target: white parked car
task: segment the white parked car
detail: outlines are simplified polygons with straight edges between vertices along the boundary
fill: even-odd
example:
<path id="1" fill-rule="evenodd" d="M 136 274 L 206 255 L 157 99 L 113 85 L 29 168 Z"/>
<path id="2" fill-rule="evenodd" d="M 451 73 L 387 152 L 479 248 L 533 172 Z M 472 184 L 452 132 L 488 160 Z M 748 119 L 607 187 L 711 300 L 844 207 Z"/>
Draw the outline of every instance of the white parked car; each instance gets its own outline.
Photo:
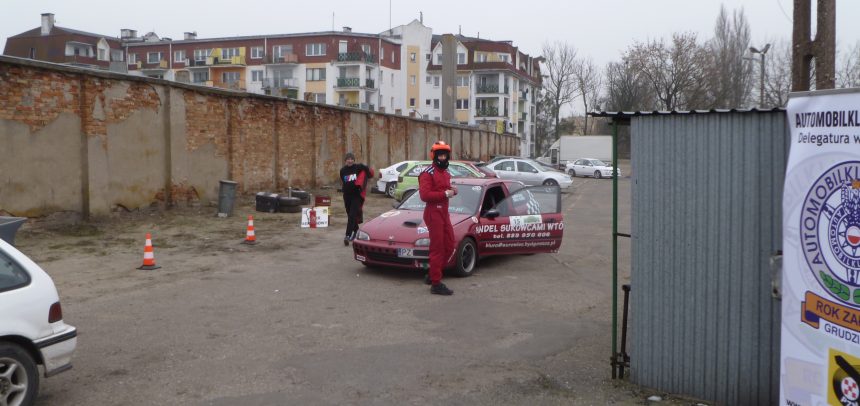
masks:
<path id="1" fill-rule="evenodd" d="M 63 322 L 62 310 L 55 285 L 50 277 L 36 264 L 25 255 L 0 238 L 0 405 L 32 405 L 37 395 L 40 378 L 39 364 L 43 366 L 43 376 L 50 377 L 71 368 L 71 359 L 76 347 L 77 329 Z"/>
<path id="2" fill-rule="evenodd" d="M 380 177 L 377 183 L 377 190 L 380 192 L 385 194 L 390 197 L 394 197 L 394 191 L 396 190 L 398 178 L 400 174 L 409 164 L 418 161 L 412 160 L 407 161 L 403 161 L 382 169 L 378 172 Z"/>
<path id="3" fill-rule="evenodd" d="M 613 167 L 609 164 L 597 159 L 589 158 L 582 158 L 566 164 L 566 171 L 571 177 L 582 176 L 591 176 L 598 179 L 605 177 L 613 177 Z M 619 167 L 617 171 L 619 178 L 621 175 L 621 171 Z"/>
<path id="4" fill-rule="evenodd" d="M 510 180 L 516 180 L 521 182 L 528 186 L 541 185 L 557 185 L 563 190 L 569 188 L 572 183 L 571 177 L 562 172 L 546 168 L 536 162 L 529 159 L 513 158 L 506 158 L 486 165 L 496 172 L 499 178 Z"/>

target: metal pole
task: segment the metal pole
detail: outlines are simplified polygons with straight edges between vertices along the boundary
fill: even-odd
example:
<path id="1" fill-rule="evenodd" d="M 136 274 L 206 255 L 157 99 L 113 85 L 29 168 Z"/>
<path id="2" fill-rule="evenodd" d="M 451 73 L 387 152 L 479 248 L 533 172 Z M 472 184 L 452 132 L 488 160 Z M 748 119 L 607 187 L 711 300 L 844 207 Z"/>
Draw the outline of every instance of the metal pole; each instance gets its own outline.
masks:
<path id="1" fill-rule="evenodd" d="M 760 76 L 760 108 L 765 108 L 764 101 L 765 77 L 765 53 L 763 52 L 761 53 Z"/>
<path id="2" fill-rule="evenodd" d="M 613 120 L 612 127 L 613 125 L 612 141 L 613 147 L 612 152 L 613 168 L 612 221 L 612 379 L 617 379 L 617 374 L 615 366 L 617 354 L 617 329 L 618 319 L 617 305 L 618 297 L 617 274 L 618 268 L 617 257 L 618 245 L 617 243 L 618 233 L 618 170 L 617 141 L 618 127 L 617 120 Z"/>

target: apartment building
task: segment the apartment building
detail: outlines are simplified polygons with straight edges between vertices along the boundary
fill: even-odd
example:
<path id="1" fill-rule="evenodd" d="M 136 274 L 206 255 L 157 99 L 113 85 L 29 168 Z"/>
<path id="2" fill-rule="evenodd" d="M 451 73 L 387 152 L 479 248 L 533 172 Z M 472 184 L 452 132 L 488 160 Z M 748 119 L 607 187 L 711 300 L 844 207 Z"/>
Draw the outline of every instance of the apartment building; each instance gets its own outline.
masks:
<path id="1" fill-rule="evenodd" d="M 56 26 L 54 14 L 45 13 L 41 15 L 41 26 L 8 38 L 4 48 L 4 55 L 41 60 L 51 62 L 95 69 L 124 71 L 124 51 L 119 38 L 67 28 Z"/>
<path id="2" fill-rule="evenodd" d="M 429 120 L 442 120 L 442 35 L 436 35 L 419 19 L 377 34 L 357 33 L 346 27 L 339 31 L 198 39 L 197 32 L 185 32 L 182 39 L 160 37 L 152 31 L 139 37 L 134 29 L 122 29 L 120 39 L 53 26 L 53 14 L 43 14 L 41 27 L 9 38 L 3 54 L 102 69 L 107 69 L 186 83 L 297 99 L 396 114 L 410 115 Z M 454 105 L 454 120 L 463 125 L 482 125 L 500 132 L 516 133 L 522 138 L 521 151 L 523 156 L 534 155 L 533 135 L 535 130 L 536 96 L 541 86 L 540 60 L 522 52 L 510 41 L 499 41 L 456 35 L 456 69 Z"/>

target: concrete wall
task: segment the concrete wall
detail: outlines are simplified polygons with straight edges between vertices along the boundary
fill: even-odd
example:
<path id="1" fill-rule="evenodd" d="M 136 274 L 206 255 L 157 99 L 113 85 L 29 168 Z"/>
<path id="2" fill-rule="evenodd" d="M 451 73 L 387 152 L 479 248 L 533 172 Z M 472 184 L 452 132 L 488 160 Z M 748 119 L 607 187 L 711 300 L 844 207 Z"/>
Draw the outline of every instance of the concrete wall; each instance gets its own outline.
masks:
<path id="1" fill-rule="evenodd" d="M 69 210 L 101 215 L 119 207 L 130 209 L 160 203 L 179 204 L 196 200 L 216 200 L 220 178 L 238 181 L 240 193 L 284 189 L 289 181 L 295 186 L 311 188 L 337 184 L 343 155 L 352 150 L 358 159 L 377 169 L 405 159 L 427 159 L 430 145 L 437 139 L 444 139 L 454 146 L 454 158 L 485 159 L 497 154 L 515 154 L 519 140 L 514 136 L 384 114 L 189 85 L 148 78 L 80 69 L 9 57 L 0 58 L 0 210 L 17 215 L 36 216 L 60 210 Z"/>

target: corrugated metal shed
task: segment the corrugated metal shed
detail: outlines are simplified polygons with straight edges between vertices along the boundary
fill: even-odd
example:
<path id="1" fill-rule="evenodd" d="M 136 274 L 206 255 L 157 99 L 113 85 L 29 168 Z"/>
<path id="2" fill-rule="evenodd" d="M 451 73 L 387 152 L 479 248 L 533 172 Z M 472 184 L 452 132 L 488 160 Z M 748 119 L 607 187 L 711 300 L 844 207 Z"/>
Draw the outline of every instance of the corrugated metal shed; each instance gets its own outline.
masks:
<path id="1" fill-rule="evenodd" d="M 778 403 L 780 304 L 771 294 L 770 256 L 781 247 L 781 200 L 789 137 L 784 110 L 747 110 L 720 110 L 685 112 L 591 113 L 631 123 L 632 151 L 632 254 L 630 324 L 631 380 L 638 384 L 730 405 L 762 405 Z"/>

